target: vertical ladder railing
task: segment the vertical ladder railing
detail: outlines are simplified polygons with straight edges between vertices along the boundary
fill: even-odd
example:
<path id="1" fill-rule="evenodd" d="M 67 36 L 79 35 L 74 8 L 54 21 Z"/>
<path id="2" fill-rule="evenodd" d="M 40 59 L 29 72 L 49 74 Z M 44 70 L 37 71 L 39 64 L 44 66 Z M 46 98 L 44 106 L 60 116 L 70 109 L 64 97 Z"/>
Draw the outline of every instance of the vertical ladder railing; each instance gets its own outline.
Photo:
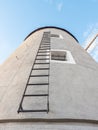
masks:
<path id="1" fill-rule="evenodd" d="M 18 113 L 21 112 L 47 112 L 48 114 L 49 110 L 49 84 L 50 68 L 50 32 L 44 32 L 43 35 L 38 51 L 33 64 L 30 72 L 29 78 L 28 78 L 26 86 L 19 106 Z"/>

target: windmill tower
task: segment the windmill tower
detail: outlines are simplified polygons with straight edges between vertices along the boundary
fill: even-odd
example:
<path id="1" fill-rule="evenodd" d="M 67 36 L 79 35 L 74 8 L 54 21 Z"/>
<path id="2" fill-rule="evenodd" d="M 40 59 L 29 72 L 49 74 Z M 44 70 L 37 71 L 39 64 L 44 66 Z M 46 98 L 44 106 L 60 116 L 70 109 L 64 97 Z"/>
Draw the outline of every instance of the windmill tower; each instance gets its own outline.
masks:
<path id="1" fill-rule="evenodd" d="M 21 45 L 4 63 L 0 68 L 0 129 L 9 130 L 22 130 L 20 129 L 29 130 L 33 129 L 36 130 L 60 130 L 58 129 L 65 130 L 73 130 L 73 129 L 77 130 L 81 129 L 85 130 L 89 129 L 98 130 L 98 65 L 91 57 L 79 44 L 77 40 L 71 33 L 64 29 L 56 27 L 46 27 L 40 28 L 34 31 L 27 36 Z"/>

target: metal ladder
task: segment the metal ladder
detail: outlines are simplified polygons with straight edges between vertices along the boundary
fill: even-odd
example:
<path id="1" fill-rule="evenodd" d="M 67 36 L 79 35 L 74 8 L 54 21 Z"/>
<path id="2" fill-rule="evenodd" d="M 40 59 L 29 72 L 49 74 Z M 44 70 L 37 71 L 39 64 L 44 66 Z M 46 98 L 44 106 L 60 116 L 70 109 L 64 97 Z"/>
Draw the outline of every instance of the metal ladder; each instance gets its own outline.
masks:
<path id="1" fill-rule="evenodd" d="M 37 54 L 35 58 L 35 60 L 31 69 L 31 71 L 28 79 L 27 82 L 24 92 L 22 96 L 22 98 L 19 106 L 18 113 L 21 112 L 47 112 L 48 114 L 49 110 L 49 81 L 50 59 L 50 32 L 44 32 L 43 35 L 39 48 Z"/>

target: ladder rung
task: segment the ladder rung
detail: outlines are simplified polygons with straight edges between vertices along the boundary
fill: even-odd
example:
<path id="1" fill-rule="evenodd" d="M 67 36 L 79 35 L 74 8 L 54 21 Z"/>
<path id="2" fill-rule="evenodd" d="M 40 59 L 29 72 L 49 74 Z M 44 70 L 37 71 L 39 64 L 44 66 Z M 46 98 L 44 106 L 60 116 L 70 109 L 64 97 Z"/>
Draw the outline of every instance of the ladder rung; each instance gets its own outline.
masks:
<path id="1" fill-rule="evenodd" d="M 43 36 L 43 38 L 50 38 L 50 33 L 44 33 Z"/>
<path id="2" fill-rule="evenodd" d="M 44 64 L 42 65 L 47 64 L 51 64 L 48 62 L 44 63 L 33 63 L 36 64 Z"/>
<path id="3" fill-rule="evenodd" d="M 51 58 L 36 58 L 36 60 L 49 60 Z"/>
<path id="4" fill-rule="evenodd" d="M 43 36 L 48 36 L 49 35 L 50 37 L 50 31 L 46 31 L 48 32 L 44 32 Z"/>
<path id="5" fill-rule="evenodd" d="M 43 36 L 42 41 L 45 41 L 50 42 L 50 38 L 48 37 L 44 37 Z"/>
<path id="6" fill-rule="evenodd" d="M 46 54 L 40 55 L 39 54 L 36 56 L 50 56 L 50 54 L 48 54 L 44 55 Z"/>
<path id="7" fill-rule="evenodd" d="M 49 47 L 50 48 L 49 44 L 48 46 L 46 45 L 40 45 L 40 48 L 43 47 L 41 48 L 46 47 L 46 48 Z"/>
<path id="8" fill-rule="evenodd" d="M 50 46 L 42 46 L 42 44 L 39 48 L 40 50 L 40 48 L 44 49 L 48 49 L 49 48 L 50 50 Z"/>
<path id="9" fill-rule="evenodd" d="M 44 35 L 49 35 L 50 33 L 50 31 L 47 31 L 46 33 L 45 31 L 43 35 L 46 36 Z"/>
<path id="10" fill-rule="evenodd" d="M 27 95 L 22 95 L 25 96 L 48 96 L 48 94 L 25 94 Z"/>
<path id="11" fill-rule="evenodd" d="M 47 53 L 51 51 L 49 50 L 45 51 L 38 51 L 38 53 Z"/>
<path id="12" fill-rule="evenodd" d="M 19 110 L 19 112 L 48 112 L 48 110 L 44 109 L 40 110 Z"/>
<path id="13" fill-rule="evenodd" d="M 39 49 L 40 51 L 40 48 L 45 49 L 49 50 L 48 49 L 50 50 L 50 47 L 44 47 L 43 46 L 39 47 Z"/>
<path id="14" fill-rule="evenodd" d="M 51 38 L 47 36 L 50 36 L 50 34 L 45 32 L 43 35 L 43 37 L 47 38 Z"/>
<path id="15" fill-rule="evenodd" d="M 50 51 L 43 51 L 39 52 L 41 51 L 37 52 L 42 54 L 47 53 Z"/>
<path id="16" fill-rule="evenodd" d="M 42 42 L 41 45 L 50 45 L 50 41 L 49 43 L 46 43 Z"/>
<path id="17" fill-rule="evenodd" d="M 49 85 L 49 83 L 29 83 L 31 84 L 26 84 L 29 85 Z"/>
<path id="18" fill-rule="evenodd" d="M 50 48 L 41 48 L 38 50 L 50 50 Z"/>
<path id="19" fill-rule="evenodd" d="M 39 48 L 45 49 L 43 48 L 48 49 L 49 48 L 50 50 L 50 46 L 42 46 L 42 44 Z"/>
<path id="20" fill-rule="evenodd" d="M 31 70 L 48 70 L 50 68 L 34 68 Z"/>
<path id="21" fill-rule="evenodd" d="M 44 33 L 42 38 L 49 38 L 48 35 L 49 37 L 49 33 Z"/>
<path id="22" fill-rule="evenodd" d="M 46 43 L 50 43 L 50 41 L 46 40 L 42 40 L 42 42 Z"/>
<path id="23" fill-rule="evenodd" d="M 42 43 L 41 46 L 43 45 L 48 46 L 46 45 L 51 45 L 49 44 Z"/>
<path id="24" fill-rule="evenodd" d="M 50 40 L 50 36 L 52 35 L 47 34 L 46 33 L 44 37 L 41 38 L 44 40 Z"/>
<path id="25" fill-rule="evenodd" d="M 45 77 L 50 75 L 32 75 L 29 77 Z"/>
<path id="26" fill-rule="evenodd" d="M 50 42 L 50 38 L 46 37 L 48 38 L 42 38 L 42 41 L 45 41 Z"/>
<path id="27" fill-rule="evenodd" d="M 50 38 L 50 33 L 46 33 L 46 31 L 43 35 L 43 38 Z"/>

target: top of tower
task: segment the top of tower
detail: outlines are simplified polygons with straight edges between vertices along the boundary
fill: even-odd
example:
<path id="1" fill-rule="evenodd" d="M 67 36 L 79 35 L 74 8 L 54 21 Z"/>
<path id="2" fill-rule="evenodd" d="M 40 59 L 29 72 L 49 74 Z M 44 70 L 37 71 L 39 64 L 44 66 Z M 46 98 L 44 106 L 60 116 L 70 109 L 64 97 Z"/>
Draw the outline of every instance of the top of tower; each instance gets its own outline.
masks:
<path id="1" fill-rule="evenodd" d="M 29 34 L 24 40 L 26 40 L 29 36 L 37 31 L 48 28 L 52 28 L 61 30 L 67 32 L 69 34 L 78 42 L 78 41 L 75 36 L 65 29 L 59 27 L 51 26 L 44 26 L 46 27 L 41 27 L 36 29 Z"/>

